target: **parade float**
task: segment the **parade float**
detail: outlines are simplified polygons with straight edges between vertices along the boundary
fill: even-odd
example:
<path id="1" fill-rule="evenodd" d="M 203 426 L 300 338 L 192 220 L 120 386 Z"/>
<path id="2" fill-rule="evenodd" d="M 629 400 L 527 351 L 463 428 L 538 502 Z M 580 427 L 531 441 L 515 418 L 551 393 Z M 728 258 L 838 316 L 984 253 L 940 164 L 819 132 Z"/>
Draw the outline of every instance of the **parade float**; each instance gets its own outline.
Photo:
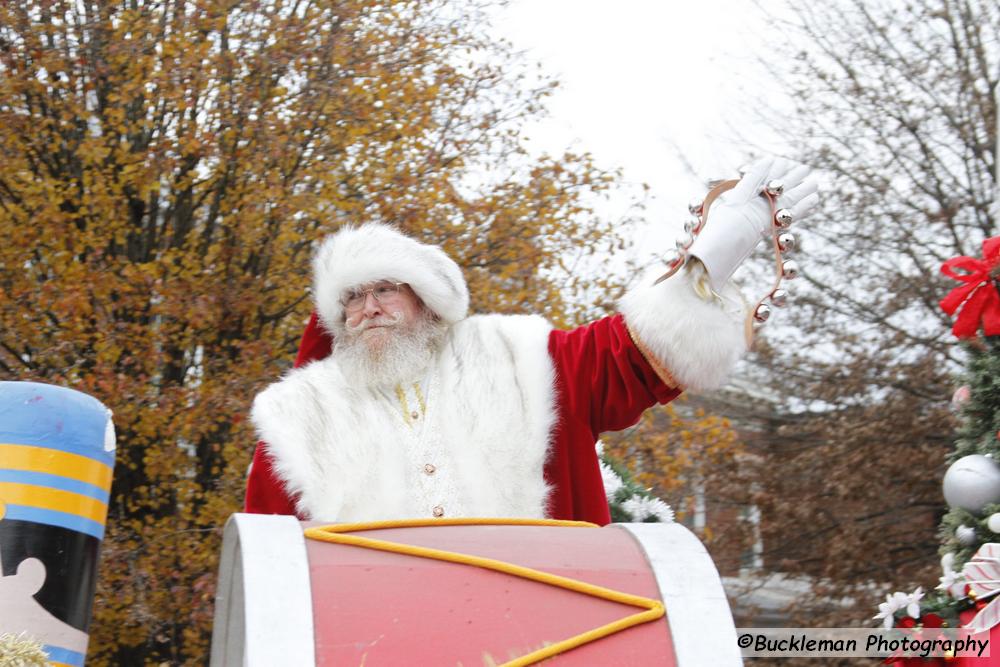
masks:
<path id="1" fill-rule="evenodd" d="M 226 525 L 220 565 L 211 660 L 212 665 L 446 664 L 525 665 L 551 658 L 559 665 L 741 665 L 731 612 L 713 561 L 695 535 L 670 519 L 668 508 L 652 498 L 645 498 L 605 467 L 609 499 L 631 509 L 639 522 L 599 527 L 588 523 L 507 519 L 466 519 L 327 525 L 284 516 L 237 514 Z M 0 382 L 0 645 L 6 658 L 24 664 L 84 665 L 99 556 L 114 463 L 115 441 L 110 411 L 97 400 L 73 390 L 30 382 Z"/>

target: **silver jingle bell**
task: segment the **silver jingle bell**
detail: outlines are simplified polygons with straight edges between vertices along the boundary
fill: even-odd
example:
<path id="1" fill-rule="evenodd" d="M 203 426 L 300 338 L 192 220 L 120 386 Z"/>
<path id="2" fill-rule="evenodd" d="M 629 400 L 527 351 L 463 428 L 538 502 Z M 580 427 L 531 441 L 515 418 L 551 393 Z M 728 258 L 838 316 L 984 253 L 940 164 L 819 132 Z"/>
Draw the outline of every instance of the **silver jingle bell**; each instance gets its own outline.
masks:
<path id="1" fill-rule="evenodd" d="M 770 295 L 769 299 L 770 305 L 780 308 L 785 307 L 789 296 L 787 291 L 779 288 L 773 291 Z"/>
<path id="2" fill-rule="evenodd" d="M 696 215 L 700 214 L 703 208 L 703 199 L 699 198 L 692 198 L 688 204 L 688 209 L 690 213 Z"/>
<path id="3" fill-rule="evenodd" d="M 754 319 L 756 322 L 763 323 L 767 321 L 771 314 L 771 309 L 767 304 L 763 304 L 763 303 L 758 305 L 754 313 Z"/>
<path id="4" fill-rule="evenodd" d="M 684 263 L 686 255 L 679 250 L 670 250 L 665 253 L 664 258 L 663 258 L 669 269 L 672 270 Z"/>
<path id="5" fill-rule="evenodd" d="M 795 236 L 791 233 L 785 232 L 780 234 L 777 239 L 778 246 L 780 251 L 785 252 L 795 249 L 796 243 Z"/>
<path id="6" fill-rule="evenodd" d="M 781 229 L 786 229 L 793 223 L 793 214 L 789 209 L 783 208 L 777 210 L 774 215 L 774 225 Z"/>
<path id="7" fill-rule="evenodd" d="M 678 249 L 683 250 L 687 250 L 693 244 L 694 240 L 694 236 L 689 232 L 685 231 L 683 234 L 676 239 L 676 245 Z"/>
<path id="8" fill-rule="evenodd" d="M 784 185 L 782 181 L 777 179 L 772 180 L 768 181 L 765 187 L 765 191 L 770 195 L 776 197 L 782 195 L 784 191 Z"/>
<path id="9" fill-rule="evenodd" d="M 693 234 L 700 230 L 701 220 L 697 218 L 690 218 L 685 221 L 683 227 L 685 232 Z"/>
<path id="10" fill-rule="evenodd" d="M 797 263 L 793 260 L 785 260 L 782 264 L 782 276 L 786 279 L 793 279 L 799 276 L 799 268 Z"/>

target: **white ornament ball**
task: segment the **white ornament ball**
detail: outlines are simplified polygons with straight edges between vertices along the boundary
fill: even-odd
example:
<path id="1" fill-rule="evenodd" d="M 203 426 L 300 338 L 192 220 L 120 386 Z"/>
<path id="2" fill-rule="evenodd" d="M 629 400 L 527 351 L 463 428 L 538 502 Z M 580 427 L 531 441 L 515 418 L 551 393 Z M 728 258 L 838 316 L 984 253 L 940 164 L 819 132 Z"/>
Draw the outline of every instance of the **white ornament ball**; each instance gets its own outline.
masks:
<path id="1" fill-rule="evenodd" d="M 976 533 L 974 528 L 965 525 L 961 525 L 955 530 L 956 537 L 960 543 L 967 546 L 975 543 L 976 539 Z"/>
<path id="2" fill-rule="evenodd" d="M 987 521 L 987 525 L 990 531 L 997 534 L 1000 534 L 1000 513 L 995 513 L 989 516 Z"/>
<path id="3" fill-rule="evenodd" d="M 980 515 L 987 504 L 1000 502 L 1000 469 L 994 461 L 982 455 L 975 454 L 963 457 L 951 465 L 944 476 L 943 485 L 944 498 L 950 507 L 964 509 L 976 515 Z"/>
<path id="4" fill-rule="evenodd" d="M 954 564 L 955 556 L 954 552 L 947 552 L 942 556 L 941 560 L 941 564 L 942 570 L 946 572 L 954 569 Z"/>

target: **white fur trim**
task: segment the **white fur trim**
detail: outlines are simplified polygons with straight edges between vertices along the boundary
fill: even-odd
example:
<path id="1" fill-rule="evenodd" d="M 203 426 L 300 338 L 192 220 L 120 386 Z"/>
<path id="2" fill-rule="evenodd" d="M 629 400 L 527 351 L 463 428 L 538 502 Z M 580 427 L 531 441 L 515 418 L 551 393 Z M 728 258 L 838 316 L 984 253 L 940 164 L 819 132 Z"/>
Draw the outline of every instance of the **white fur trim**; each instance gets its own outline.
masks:
<path id="1" fill-rule="evenodd" d="M 469 302 L 468 289 L 460 268 L 441 248 L 419 242 L 386 225 L 371 223 L 357 227 L 347 226 L 323 241 L 313 262 L 316 309 L 323 324 L 335 337 L 343 331 L 344 312 L 340 300 L 344 291 L 362 284 L 387 279 L 408 283 L 429 309 L 447 323 L 452 324 L 466 318 Z"/>
<path id="2" fill-rule="evenodd" d="M 652 285 L 662 268 L 645 274 L 638 285 L 629 290 L 620 303 L 620 309 L 632 331 L 685 389 L 704 390 L 721 386 L 740 357 L 746 352 L 745 327 L 742 303 L 734 287 L 727 287 L 723 294 L 724 304 L 704 301 L 694 292 L 688 272 L 682 271 L 658 285 Z"/>
<path id="3" fill-rule="evenodd" d="M 448 399 L 441 424 L 444 441 L 467 444 L 455 448 L 455 456 L 472 503 L 473 516 L 492 516 L 545 517 L 549 489 L 544 480 L 543 469 L 556 419 L 555 369 L 548 351 L 549 322 L 538 316 L 485 315 L 472 317 L 456 326 L 448 340 L 442 368 L 442 398 Z"/>
<path id="4" fill-rule="evenodd" d="M 434 446 L 444 448 L 454 465 L 459 504 L 468 516 L 496 516 L 545 517 L 548 492 L 543 470 L 556 418 L 555 370 L 548 352 L 549 323 L 537 316 L 473 316 L 452 327 L 431 371 L 437 374 L 439 391 L 428 397 L 428 418 L 437 421 L 427 432 L 441 434 Z M 251 416 L 274 461 L 275 471 L 290 493 L 299 495 L 297 509 L 305 516 L 316 520 L 359 521 L 426 516 L 426 508 L 414 506 L 407 456 L 393 422 L 394 415 L 367 390 L 350 387 L 340 371 L 335 355 L 293 371 L 256 397 Z"/>

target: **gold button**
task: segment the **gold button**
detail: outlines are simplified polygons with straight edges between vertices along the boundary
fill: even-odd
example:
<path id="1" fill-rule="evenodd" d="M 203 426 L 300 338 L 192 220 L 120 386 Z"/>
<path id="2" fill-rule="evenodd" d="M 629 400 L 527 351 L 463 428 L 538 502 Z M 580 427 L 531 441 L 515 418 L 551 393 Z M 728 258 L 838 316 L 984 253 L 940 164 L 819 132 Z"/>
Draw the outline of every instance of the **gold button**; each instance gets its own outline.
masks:
<path id="1" fill-rule="evenodd" d="M 429 475 L 435 473 L 436 469 L 436 467 L 432 464 L 428 463 L 423 468 L 425 473 Z"/>
<path id="2" fill-rule="evenodd" d="M 433 516 L 436 517 L 442 517 L 444 514 L 444 509 L 442 506 L 438 505 L 433 508 Z"/>
<path id="3" fill-rule="evenodd" d="M 415 420 L 419 418 L 420 414 L 416 411 L 412 411 L 414 412 L 411 412 L 411 418 Z"/>

